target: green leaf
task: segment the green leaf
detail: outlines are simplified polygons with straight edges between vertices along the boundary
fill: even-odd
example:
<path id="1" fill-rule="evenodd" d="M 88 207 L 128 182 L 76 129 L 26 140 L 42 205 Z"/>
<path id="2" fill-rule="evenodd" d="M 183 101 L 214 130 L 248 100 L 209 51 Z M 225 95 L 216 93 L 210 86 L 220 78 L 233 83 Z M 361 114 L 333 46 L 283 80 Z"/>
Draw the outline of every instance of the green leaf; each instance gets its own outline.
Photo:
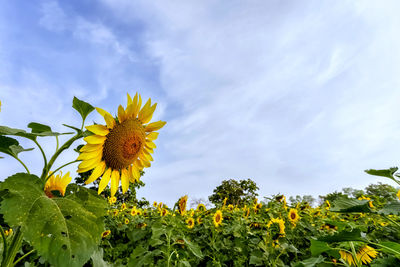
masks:
<path id="1" fill-rule="evenodd" d="M 5 126 L 0 126 L 0 135 L 11 135 L 23 137 L 33 140 L 35 140 L 37 136 L 36 134 L 28 133 L 24 130 L 20 129 L 12 128 Z"/>
<path id="2" fill-rule="evenodd" d="M 52 132 L 51 127 L 43 124 L 32 122 L 28 124 L 28 128 L 31 128 L 31 132 L 34 133 L 35 133 Z"/>
<path id="3" fill-rule="evenodd" d="M 345 213 L 362 212 L 371 212 L 371 210 L 369 207 L 368 202 L 370 201 L 366 200 L 351 199 L 343 198 L 338 198 L 332 203 L 334 207 L 330 209 L 332 210 L 330 211 L 337 212 Z"/>
<path id="4" fill-rule="evenodd" d="M 378 211 L 378 214 L 388 215 L 392 214 L 395 215 L 399 215 L 400 213 L 400 203 L 396 202 L 391 203 L 387 204 L 382 208 L 382 209 Z"/>
<path id="5" fill-rule="evenodd" d="M 330 243 L 334 242 L 353 241 L 365 241 L 365 239 L 361 237 L 361 232 L 359 229 L 355 229 L 352 231 L 342 231 L 337 233 L 333 235 L 329 235 L 318 238 L 319 239 L 316 240 Z"/>
<path id="6" fill-rule="evenodd" d="M 24 237 L 38 252 L 38 253 L 53 265 L 62 267 L 67 266 L 82 266 L 90 257 L 97 248 L 101 238 L 101 234 L 104 229 L 103 217 L 106 213 L 106 204 L 105 200 L 97 196 L 95 192 L 85 188 L 76 186 L 68 187 L 76 190 L 69 190 L 69 195 L 62 198 L 48 198 L 43 191 L 43 183 L 37 176 L 22 173 L 18 173 L 6 179 L 0 186 L 0 190 L 6 192 L 1 203 L 0 211 L 4 216 L 5 221 L 13 227 L 20 226 Z"/>
<path id="7" fill-rule="evenodd" d="M 396 255 L 398 258 L 400 255 L 400 244 L 395 242 L 387 241 L 385 242 L 381 242 L 377 244 L 382 248 L 382 250 L 389 254 L 394 255 Z"/>
<path id="8" fill-rule="evenodd" d="M 319 241 L 317 240 L 311 239 L 311 246 L 310 248 L 312 257 L 313 256 L 317 256 L 324 252 L 331 250 L 332 248 L 328 246 L 326 242 Z"/>
<path id="9" fill-rule="evenodd" d="M 323 262 L 324 260 L 324 258 L 321 254 L 318 258 L 314 257 L 298 262 L 293 266 L 296 267 L 312 267 L 317 265 L 318 264 Z"/>
<path id="10" fill-rule="evenodd" d="M 19 145 L 19 142 L 15 139 L 8 137 L 0 135 L 0 152 L 2 152 L 11 156 L 16 157 L 17 157 L 20 152 L 33 150 L 33 148 L 25 149 Z"/>
<path id="11" fill-rule="evenodd" d="M 73 102 L 73 103 L 72 107 L 80 113 L 84 122 L 85 118 L 86 120 L 87 115 L 91 113 L 94 109 L 94 107 L 88 103 L 78 99 L 79 98 L 74 97 Z"/>
<path id="12" fill-rule="evenodd" d="M 392 168 L 380 170 L 371 169 L 367 170 L 365 170 L 365 172 L 371 175 L 387 177 L 387 178 L 394 179 L 393 175 L 398 169 L 398 167 L 392 167 Z"/>
<path id="13" fill-rule="evenodd" d="M 98 248 L 92 255 L 91 258 L 93 263 L 93 267 L 111 267 L 112 265 L 105 261 L 104 262 L 103 255 L 103 250 L 102 248 Z"/>
<path id="14" fill-rule="evenodd" d="M 63 126 L 76 130 L 77 132 L 81 132 L 81 130 L 73 126 L 68 125 L 66 124 L 62 124 Z"/>
<path id="15" fill-rule="evenodd" d="M 196 257 L 201 259 L 203 258 L 203 254 L 200 248 L 197 244 L 191 242 L 184 237 L 182 238 L 185 242 L 185 243 L 189 249 Z"/>

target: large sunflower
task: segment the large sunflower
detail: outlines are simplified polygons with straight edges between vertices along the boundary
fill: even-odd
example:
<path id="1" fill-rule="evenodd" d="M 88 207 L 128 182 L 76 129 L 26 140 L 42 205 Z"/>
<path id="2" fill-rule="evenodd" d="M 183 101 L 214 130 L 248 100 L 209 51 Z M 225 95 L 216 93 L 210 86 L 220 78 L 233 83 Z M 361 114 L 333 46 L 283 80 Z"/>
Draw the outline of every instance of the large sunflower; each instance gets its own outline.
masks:
<path id="1" fill-rule="evenodd" d="M 123 193 L 127 191 L 129 187 L 129 182 L 134 182 L 139 180 L 141 170 L 146 167 L 150 167 L 150 163 L 153 159 L 151 155 L 156 147 L 153 141 L 159 136 L 156 131 L 164 126 L 167 122 L 160 121 L 149 123 L 155 110 L 157 103 L 151 105 L 151 99 L 148 100 L 142 108 L 142 97 L 136 93 L 133 100 L 128 93 L 128 99 L 127 108 L 125 109 L 120 105 L 118 109 L 118 115 L 115 119 L 110 113 L 100 108 L 95 108 L 104 118 L 106 125 L 97 124 L 85 127 L 94 134 L 83 138 L 88 143 L 80 149 L 81 153 L 77 160 L 83 160 L 78 167 L 78 173 L 86 172 L 93 169 L 93 172 L 85 183 L 88 184 L 102 176 L 98 190 L 99 195 L 111 181 L 111 196 L 114 196 L 119 186 L 120 180 Z"/>
<path id="2" fill-rule="evenodd" d="M 215 226 L 216 227 L 217 227 L 221 224 L 223 219 L 222 212 L 221 210 L 217 210 L 214 215 L 213 218 L 213 222 Z"/>

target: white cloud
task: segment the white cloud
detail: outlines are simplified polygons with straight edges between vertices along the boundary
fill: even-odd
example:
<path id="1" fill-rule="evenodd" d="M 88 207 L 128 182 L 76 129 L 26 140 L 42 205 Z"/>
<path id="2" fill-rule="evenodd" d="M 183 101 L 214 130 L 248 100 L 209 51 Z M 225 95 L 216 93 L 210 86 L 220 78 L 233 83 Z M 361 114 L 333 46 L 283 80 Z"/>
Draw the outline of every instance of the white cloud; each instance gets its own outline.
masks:
<path id="1" fill-rule="evenodd" d="M 391 5 L 377 9 L 364 2 L 323 3 L 316 1 L 307 4 L 291 2 L 219 2 L 188 2 L 176 1 L 169 4 L 122 1 L 102 1 L 126 22 L 141 19 L 148 27 L 147 37 L 148 51 L 160 64 L 160 78 L 169 100 L 179 104 L 180 114 L 170 120 L 160 135 L 161 157 L 148 172 L 147 186 L 143 195 L 150 196 L 156 195 L 171 200 L 185 193 L 196 195 L 209 195 L 222 178 L 252 178 L 260 185 L 262 195 L 278 192 L 293 194 L 321 194 L 346 186 L 362 187 L 375 179 L 362 173 L 365 168 L 390 167 L 397 157 L 387 140 L 397 143 L 399 127 L 394 126 L 398 109 L 396 104 L 399 76 L 385 71 L 399 69 L 398 53 L 388 50 L 387 38 L 398 43 L 399 39 L 391 30 L 400 26 L 394 13 L 390 15 L 395 21 L 382 21 Z M 163 184 L 163 190 L 158 190 L 159 184 Z"/>

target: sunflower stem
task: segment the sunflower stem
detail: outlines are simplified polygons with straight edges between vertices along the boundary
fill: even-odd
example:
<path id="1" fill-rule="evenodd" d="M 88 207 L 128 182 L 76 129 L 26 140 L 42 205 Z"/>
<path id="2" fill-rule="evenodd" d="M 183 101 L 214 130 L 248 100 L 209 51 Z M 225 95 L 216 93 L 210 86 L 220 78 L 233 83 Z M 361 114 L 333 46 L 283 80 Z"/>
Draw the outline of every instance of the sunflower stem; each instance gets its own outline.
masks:
<path id="1" fill-rule="evenodd" d="M 7 246 L 6 237 L 3 229 L 0 225 L 0 231 L 3 241 L 3 259 L 5 259 L 7 255 Z"/>
<path id="2" fill-rule="evenodd" d="M 32 250 L 28 252 L 22 256 L 16 261 L 15 261 L 13 265 L 15 266 L 16 264 L 29 255 L 35 251 L 35 249 L 32 249 Z"/>
<path id="3" fill-rule="evenodd" d="M 47 163 L 47 159 L 45 154 L 42 148 L 39 143 L 38 143 L 36 139 L 33 139 L 34 142 L 38 147 L 42 154 L 44 160 L 44 164 L 46 167 Z"/>
<path id="4" fill-rule="evenodd" d="M 15 234 L 8 250 L 7 256 L 3 261 L 1 266 L 4 267 L 11 267 L 13 266 L 13 262 L 16 255 L 21 246 L 23 238 L 22 233 L 20 227 L 17 227 Z"/>
<path id="5" fill-rule="evenodd" d="M 53 171 L 51 172 L 54 173 L 55 173 L 66 166 L 74 163 L 79 162 L 79 160 L 75 160 L 70 162 L 69 162 L 59 167 Z M 51 176 L 51 174 L 50 174 L 46 177 L 45 182 L 47 182 L 47 181 Z"/>
<path id="6" fill-rule="evenodd" d="M 80 132 L 67 141 L 57 150 L 48 163 L 47 166 L 44 167 L 43 172 L 41 176 L 41 179 L 44 183 L 45 181 L 51 168 L 55 161 L 62 152 L 70 147 L 72 144 L 74 142 L 84 136 L 82 132 Z"/>
<path id="7" fill-rule="evenodd" d="M 58 136 L 54 136 L 56 137 L 56 152 L 59 148 L 59 140 Z"/>
<path id="8" fill-rule="evenodd" d="M 14 158 L 21 163 L 26 170 L 29 175 L 30 173 L 30 172 L 26 165 L 21 161 L 23 160 L 20 160 L 16 155 Z"/>

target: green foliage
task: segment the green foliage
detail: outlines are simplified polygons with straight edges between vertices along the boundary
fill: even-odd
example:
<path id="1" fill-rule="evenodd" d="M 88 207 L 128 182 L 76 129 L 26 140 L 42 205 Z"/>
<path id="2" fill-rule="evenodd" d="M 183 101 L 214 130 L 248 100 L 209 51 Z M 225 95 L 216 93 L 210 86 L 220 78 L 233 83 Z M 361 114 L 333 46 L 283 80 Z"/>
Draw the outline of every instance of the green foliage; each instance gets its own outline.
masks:
<path id="1" fill-rule="evenodd" d="M 217 206 L 221 205 L 224 199 L 227 198 L 226 204 L 239 205 L 243 205 L 246 203 L 251 203 L 259 195 L 255 192 L 259 189 L 255 182 L 250 179 L 237 181 L 233 179 L 229 179 L 231 180 L 226 180 L 222 181 L 221 185 L 217 186 L 214 190 L 212 195 L 208 197 L 212 203 Z"/>
<path id="2" fill-rule="evenodd" d="M 15 139 L 8 137 L 0 135 L 0 152 L 2 152 L 11 156 L 17 158 L 19 153 L 24 151 L 28 151 L 33 150 L 33 148 L 25 149 L 19 145 L 19 142 Z"/>
<path id="3" fill-rule="evenodd" d="M 3 197 L 0 210 L 3 215 L 6 222 L 13 227 L 21 227 L 24 238 L 45 258 L 52 264 L 56 266 L 82 266 L 89 258 L 96 248 L 99 243 L 101 234 L 104 228 L 103 219 L 106 210 L 105 201 L 94 194 L 90 191 L 82 187 L 72 186 L 68 189 L 68 195 L 63 198 L 49 198 L 44 194 L 42 181 L 36 176 L 22 173 L 18 173 L 6 179 L 1 185 L 0 190 L 7 192 Z"/>
<path id="4" fill-rule="evenodd" d="M 74 97 L 73 102 L 73 103 L 72 107 L 79 112 L 81 116 L 84 122 L 88 114 L 90 114 L 94 109 L 94 107 L 88 103 L 78 99 L 79 98 Z"/>

